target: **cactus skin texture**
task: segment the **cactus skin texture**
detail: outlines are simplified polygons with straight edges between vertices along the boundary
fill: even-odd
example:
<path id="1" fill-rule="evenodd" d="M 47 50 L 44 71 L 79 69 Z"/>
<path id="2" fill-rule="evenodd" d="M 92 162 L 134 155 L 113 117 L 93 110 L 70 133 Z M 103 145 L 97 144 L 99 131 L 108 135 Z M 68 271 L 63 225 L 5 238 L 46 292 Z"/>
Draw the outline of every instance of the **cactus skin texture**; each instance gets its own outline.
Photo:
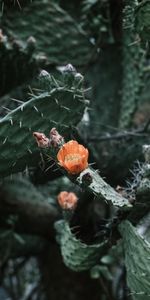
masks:
<path id="1" fill-rule="evenodd" d="M 9 175 L 23 170 L 29 166 L 35 166 L 40 161 L 39 150 L 33 138 L 32 133 L 35 131 L 48 132 L 50 128 L 57 126 L 62 134 L 69 132 L 69 126 L 74 126 L 81 120 L 87 101 L 84 100 L 83 88 L 77 87 L 77 81 L 74 86 L 73 80 L 69 82 L 69 84 L 62 82 L 57 82 L 49 76 L 48 78 L 44 79 L 46 82 L 50 79 L 49 86 L 49 92 L 42 92 L 38 95 L 33 97 L 29 100 L 8 114 L 0 120 L 0 177 Z M 72 76 L 76 76 L 75 72 Z M 50 85 L 53 84 L 53 89 Z"/>
<path id="2" fill-rule="evenodd" d="M 43 52 L 44 48 L 45 53 L 49 59 L 49 62 L 53 64 L 62 64 L 71 63 L 75 65 L 85 65 L 89 59 L 91 55 L 91 49 L 93 49 L 92 45 L 89 41 L 84 32 L 67 13 L 62 9 L 59 6 L 55 1 L 44 1 L 38 0 L 36 1 L 32 1 L 25 7 L 20 12 L 16 7 L 16 12 L 14 9 L 11 11 L 7 10 L 3 15 L 1 23 L 1 27 L 9 34 L 20 39 L 20 40 L 25 41 L 31 36 L 35 38 L 37 42 L 37 50 Z"/>
<path id="3" fill-rule="evenodd" d="M 123 77 L 122 98 L 120 115 L 119 128 L 125 128 L 130 127 L 132 123 L 132 118 L 137 108 L 141 93 L 141 88 L 143 84 L 144 69 L 145 55 L 145 51 L 141 48 L 140 44 L 140 40 L 137 40 L 137 35 L 134 26 L 135 16 L 136 0 L 131 1 L 126 1 L 127 4 L 124 11 L 124 23 L 123 38 L 124 36 L 123 43 Z M 128 6 L 128 2 L 131 4 Z"/>
<path id="4" fill-rule="evenodd" d="M 0 96 L 1 96 L 7 93 L 12 89 L 23 83 L 28 82 L 36 75 L 38 74 L 40 67 L 44 68 L 46 63 L 46 56 L 45 58 L 41 55 L 36 53 L 36 42 L 34 38 L 30 37 L 24 43 L 17 39 L 3 35 L 4 32 L 0 33 L 1 37 L 0 44 L 0 65 L 1 83 Z"/>
<path id="5" fill-rule="evenodd" d="M 136 29 L 139 33 L 143 40 L 145 40 L 150 41 L 150 1 L 148 0 L 143 0 L 137 7 L 135 13 L 135 23 Z"/>
<path id="6" fill-rule="evenodd" d="M 98 173 L 90 167 L 90 168 L 85 169 L 83 172 L 82 171 L 76 181 L 78 184 L 84 187 L 85 187 L 97 197 L 106 201 L 106 203 L 110 203 L 115 206 L 127 209 L 125 208 L 131 208 L 132 206 L 129 201 L 114 190 L 110 185 L 106 183 Z M 87 176 L 91 178 L 91 183 L 89 184 L 86 180 Z"/>
<path id="7" fill-rule="evenodd" d="M 137 231 L 135 227 L 128 221 L 124 221 L 120 226 L 120 231 L 122 235 L 125 254 L 125 262 L 127 273 L 127 283 L 130 289 L 132 297 L 132 299 L 137 300 L 149 300 L 150 298 L 150 264 L 149 266 L 150 260 L 150 244 L 145 240 L 143 238 Z"/>
<path id="8" fill-rule="evenodd" d="M 78 272 L 90 269 L 92 267 L 100 260 L 101 256 L 105 253 L 107 246 L 107 240 L 99 244 L 88 245 L 76 239 L 75 235 L 71 232 L 69 225 L 66 221 L 61 220 L 56 222 L 55 223 L 55 228 L 57 232 L 57 237 L 56 235 L 57 240 L 60 244 L 63 260 L 66 266 L 72 270 Z"/>

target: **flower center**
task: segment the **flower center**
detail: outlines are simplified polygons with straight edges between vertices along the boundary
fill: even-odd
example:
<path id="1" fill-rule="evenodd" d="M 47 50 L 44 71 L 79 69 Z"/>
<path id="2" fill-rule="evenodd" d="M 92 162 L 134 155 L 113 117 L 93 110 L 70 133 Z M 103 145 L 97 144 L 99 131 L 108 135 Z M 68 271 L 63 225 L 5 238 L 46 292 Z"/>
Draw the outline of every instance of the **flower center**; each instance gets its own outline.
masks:
<path id="1" fill-rule="evenodd" d="M 76 161 L 79 161 L 81 159 L 81 155 L 77 153 L 73 154 L 69 154 L 65 156 L 65 160 L 66 162 L 69 161 L 74 161 L 72 160 Z"/>

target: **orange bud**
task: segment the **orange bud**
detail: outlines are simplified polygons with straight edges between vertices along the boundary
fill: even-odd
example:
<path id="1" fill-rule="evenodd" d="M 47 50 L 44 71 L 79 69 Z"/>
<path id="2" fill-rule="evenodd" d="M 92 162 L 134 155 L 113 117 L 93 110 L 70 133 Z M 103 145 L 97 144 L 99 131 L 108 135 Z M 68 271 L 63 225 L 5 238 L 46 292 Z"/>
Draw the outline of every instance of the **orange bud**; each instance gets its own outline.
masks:
<path id="1" fill-rule="evenodd" d="M 71 192 L 64 191 L 60 192 L 57 198 L 58 200 L 58 202 L 62 209 L 66 210 L 70 210 L 75 209 L 75 208 L 77 204 L 78 199 L 76 195 L 74 194 L 76 193 Z"/>
<path id="2" fill-rule="evenodd" d="M 63 145 L 59 151 L 57 155 L 57 159 L 58 159 L 60 165 L 65 168 L 68 172 L 69 173 L 74 174 L 78 174 L 88 167 L 88 154 L 89 156 L 88 150 L 84 146 L 79 144 L 77 141 L 71 140 Z"/>

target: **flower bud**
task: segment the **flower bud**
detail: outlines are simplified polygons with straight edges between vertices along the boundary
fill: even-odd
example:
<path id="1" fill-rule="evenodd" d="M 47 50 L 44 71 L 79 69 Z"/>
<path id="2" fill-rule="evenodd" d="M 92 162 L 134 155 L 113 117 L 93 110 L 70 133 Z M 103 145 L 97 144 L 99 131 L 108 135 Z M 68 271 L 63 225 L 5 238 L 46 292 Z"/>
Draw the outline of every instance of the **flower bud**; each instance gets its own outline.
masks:
<path id="1" fill-rule="evenodd" d="M 57 128 L 52 128 L 50 132 L 50 146 L 55 147 L 53 148 L 57 148 L 63 145 L 64 141 L 64 138 L 60 135 L 56 129 Z"/>
<path id="2" fill-rule="evenodd" d="M 59 204 L 63 210 L 74 210 L 77 204 L 78 199 L 75 193 L 71 192 L 64 191 L 60 192 L 57 198 Z"/>
<path id="3" fill-rule="evenodd" d="M 38 145 L 38 147 L 42 148 L 46 148 L 49 147 L 49 140 L 45 135 L 44 133 L 36 132 L 34 132 L 33 135 L 35 138 Z"/>

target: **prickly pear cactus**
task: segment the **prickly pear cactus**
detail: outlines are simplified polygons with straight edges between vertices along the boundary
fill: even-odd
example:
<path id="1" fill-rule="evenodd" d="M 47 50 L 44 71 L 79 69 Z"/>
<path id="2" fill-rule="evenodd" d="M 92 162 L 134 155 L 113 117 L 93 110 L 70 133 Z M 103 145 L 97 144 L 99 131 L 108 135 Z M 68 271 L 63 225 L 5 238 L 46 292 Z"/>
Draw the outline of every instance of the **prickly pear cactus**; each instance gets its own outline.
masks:
<path id="1" fill-rule="evenodd" d="M 88 245 L 84 243 L 77 239 L 76 238 L 74 234 L 72 233 L 68 223 L 66 221 L 60 220 L 55 223 L 55 228 L 57 232 L 57 241 L 60 243 L 61 251 L 65 265 L 72 270 L 77 272 L 82 271 L 89 269 L 95 265 L 99 261 L 101 257 L 104 253 L 107 247 L 107 240 L 99 244 Z"/>
<path id="2" fill-rule="evenodd" d="M 135 13 L 135 22 L 136 28 L 140 35 L 144 40 L 150 41 L 150 1 L 148 0 L 143 0 L 145 1 L 141 1 L 139 5 L 137 7 Z"/>
<path id="3" fill-rule="evenodd" d="M 34 131 L 39 131 L 48 133 L 51 128 L 57 126 L 63 134 L 69 132 L 69 126 L 74 126 L 81 120 L 87 101 L 84 100 L 84 95 L 82 86 L 79 84 L 76 72 L 71 73 L 71 81 L 66 72 L 64 78 L 62 74 L 62 82 L 58 82 L 46 72 L 45 74 L 43 71 L 41 80 L 44 80 L 45 86 L 50 91 L 41 92 L 37 95 L 34 95 L 29 101 L 25 102 L 20 106 L 8 114 L 0 120 L 0 176 L 6 176 L 23 170 L 27 167 L 36 165 L 40 160 L 39 151 L 34 140 L 32 135 Z M 82 76 L 79 76 L 80 81 Z"/>
<path id="4" fill-rule="evenodd" d="M 43 52 L 44 51 L 48 58 L 50 63 L 55 64 L 62 64 L 71 63 L 77 65 L 85 65 L 89 59 L 91 55 L 92 44 L 89 41 L 84 32 L 75 22 L 70 15 L 59 6 L 56 1 L 40 0 L 34 1 L 29 1 L 28 5 L 21 10 L 21 11 L 16 8 L 16 12 L 14 9 L 10 10 L 6 10 L 2 17 L 1 26 L 6 32 L 14 37 L 18 38 L 24 42 L 31 36 L 35 38 L 37 42 L 37 50 Z"/>
<path id="5" fill-rule="evenodd" d="M 143 80 L 144 72 L 144 66 L 145 58 L 144 51 L 141 47 L 139 38 L 135 30 L 135 9 L 137 4 L 137 0 L 130 1 L 126 0 L 126 5 L 124 11 L 123 37 L 123 78 L 122 97 L 119 126 L 122 128 L 130 127 L 132 123 L 132 118 L 138 106 L 138 103 L 140 98 L 141 88 L 144 82 Z"/>
<path id="6" fill-rule="evenodd" d="M 138 232 L 134 226 L 130 223 L 130 222 L 126 221 L 120 225 L 120 230 L 123 238 L 123 242 L 125 254 L 125 262 L 127 273 L 127 283 L 130 289 L 132 297 L 135 300 L 149 300 L 150 298 L 150 247 L 150 243 L 143 238 Z"/>
<path id="7" fill-rule="evenodd" d="M 9 38 L 0 31 L 0 65 L 1 83 L 0 96 L 3 95 L 13 89 L 17 86 L 23 84 L 21 83 L 29 82 L 34 76 L 38 74 L 39 67 L 45 67 L 44 59 L 42 55 L 38 55 L 35 52 L 36 44 L 35 39 L 31 37 L 27 40 L 23 42 L 17 39 Z M 46 57 L 45 60 L 46 62 Z"/>

